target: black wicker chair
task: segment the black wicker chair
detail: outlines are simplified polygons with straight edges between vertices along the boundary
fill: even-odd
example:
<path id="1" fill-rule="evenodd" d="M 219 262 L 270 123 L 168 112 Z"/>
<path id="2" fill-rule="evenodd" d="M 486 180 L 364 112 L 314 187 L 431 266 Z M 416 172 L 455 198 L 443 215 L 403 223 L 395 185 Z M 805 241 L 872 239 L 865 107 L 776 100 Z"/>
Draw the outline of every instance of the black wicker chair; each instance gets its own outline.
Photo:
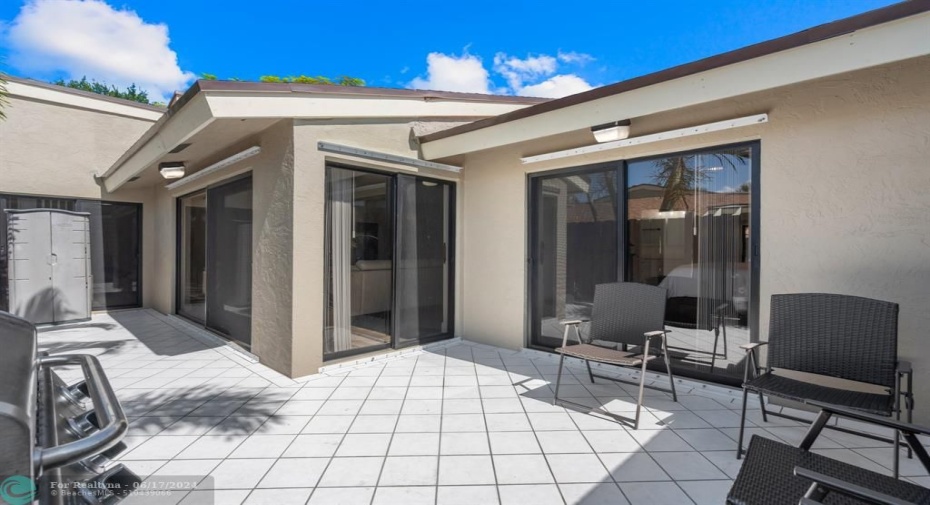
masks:
<path id="1" fill-rule="evenodd" d="M 904 397 L 909 423 L 912 419 L 913 399 L 910 365 L 897 359 L 897 328 L 898 304 L 860 297 L 832 294 L 805 293 L 773 295 L 771 301 L 769 341 L 741 345 L 747 353 L 743 389 L 743 402 L 737 453 L 737 458 L 741 457 L 748 393 L 758 393 L 764 422 L 769 414 L 804 422 L 806 420 L 781 413 L 766 411 L 763 394 L 801 402 L 818 401 L 855 409 L 872 414 L 900 417 L 900 398 Z M 840 378 L 883 387 L 886 393 L 873 393 L 841 389 L 798 380 L 775 374 L 775 370 L 790 370 Z M 899 437 L 888 438 L 831 426 L 830 428 L 893 443 L 895 450 L 894 475 L 898 476 L 898 455 Z M 760 369 L 756 350 L 767 343 L 768 347 L 767 366 Z M 906 375 L 908 391 L 902 391 L 901 382 Z"/>
<path id="2" fill-rule="evenodd" d="M 640 386 L 633 428 L 638 429 L 643 399 L 643 388 L 647 387 L 671 393 L 673 400 L 677 401 L 673 375 L 669 361 L 664 325 L 667 289 L 639 283 L 611 283 L 596 285 L 591 321 L 590 334 L 583 342 L 578 326 L 585 320 L 562 321 L 564 328 L 562 347 L 556 349 L 561 355 L 553 402 L 574 403 L 567 400 L 559 400 L 558 395 L 565 356 L 570 356 L 584 360 L 592 383 L 596 377 Z M 641 367 L 639 383 L 593 374 L 590 365 L 590 361 L 628 367 Z M 671 389 L 659 388 L 645 385 L 645 381 L 648 362 L 660 356 L 664 358 Z M 568 345 L 570 329 L 574 329 L 578 344 Z M 655 339 L 661 340 L 658 353 L 651 342 Z"/>
<path id="3" fill-rule="evenodd" d="M 746 459 L 727 497 L 727 503 L 733 505 L 758 505 L 799 503 L 803 505 L 823 504 L 875 504 L 890 505 L 913 504 L 930 504 L 930 490 L 909 482 L 897 479 L 810 452 L 811 446 L 833 415 L 889 428 L 898 431 L 926 469 L 930 472 L 930 458 L 916 435 L 930 435 L 930 429 L 828 404 L 810 402 L 822 410 L 798 448 L 755 435 L 751 439 Z"/>

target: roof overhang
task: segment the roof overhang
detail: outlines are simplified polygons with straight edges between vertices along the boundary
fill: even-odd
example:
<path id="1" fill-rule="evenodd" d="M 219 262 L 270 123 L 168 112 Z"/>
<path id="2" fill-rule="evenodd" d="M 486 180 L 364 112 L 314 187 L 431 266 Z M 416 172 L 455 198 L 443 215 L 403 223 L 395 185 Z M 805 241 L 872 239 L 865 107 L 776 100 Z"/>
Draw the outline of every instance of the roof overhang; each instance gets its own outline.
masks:
<path id="1" fill-rule="evenodd" d="M 263 83 L 234 83 L 215 81 L 199 81 L 170 107 L 168 113 L 157 122 L 100 177 L 108 192 L 113 192 L 154 165 L 177 146 L 188 141 L 214 123 L 232 120 L 273 120 L 284 119 L 357 120 L 376 119 L 380 120 L 453 119 L 460 121 L 470 121 L 495 116 L 544 101 L 517 97 L 492 97 L 481 95 L 369 88 L 347 89 L 331 86 L 270 85 Z"/>
<path id="2" fill-rule="evenodd" d="M 739 50 L 739 57 L 726 54 L 628 81 L 576 95 L 534 106 L 476 123 L 421 137 L 421 151 L 425 160 L 438 160 L 469 153 L 590 128 L 595 125 L 623 119 L 635 118 L 845 73 L 930 54 L 930 1 L 914 0 L 821 27 L 822 31 L 829 27 L 831 31 L 822 33 L 814 29 Z M 877 12 L 892 20 L 874 24 Z"/>
<path id="3" fill-rule="evenodd" d="M 9 96 L 22 98 L 96 112 L 116 115 L 154 122 L 164 115 L 165 109 L 147 105 L 76 90 L 61 86 L 25 79 L 6 77 L 6 91 Z"/>

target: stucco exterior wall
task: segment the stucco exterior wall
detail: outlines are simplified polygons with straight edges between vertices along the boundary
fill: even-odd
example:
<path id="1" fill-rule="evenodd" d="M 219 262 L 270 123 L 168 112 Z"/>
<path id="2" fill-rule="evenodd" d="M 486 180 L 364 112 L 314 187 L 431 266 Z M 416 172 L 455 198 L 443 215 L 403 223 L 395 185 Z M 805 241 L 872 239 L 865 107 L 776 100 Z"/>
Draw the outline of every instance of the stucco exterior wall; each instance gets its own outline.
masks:
<path id="1" fill-rule="evenodd" d="M 526 301 L 526 178 L 529 171 L 541 171 L 761 139 L 761 181 L 761 225 L 760 338 L 767 339 L 770 295 L 789 292 L 835 292 L 882 299 L 900 304 L 899 355 L 915 364 L 918 420 L 930 423 L 930 356 L 924 343 L 930 318 L 930 168 L 930 58 L 922 58 L 634 120 L 633 136 L 765 112 L 770 116 L 767 124 L 531 165 L 520 165 L 520 157 L 594 142 L 586 131 L 468 155 L 463 173 L 464 235 L 463 337 L 516 349 L 524 346 Z"/>
<path id="2" fill-rule="evenodd" d="M 254 145 L 262 147 L 260 154 L 212 174 L 195 182 L 170 191 L 159 184 L 155 189 L 154 205 L 156 216 L 155 234 L 157 238 L 155 274 L 156 293 L 152 307 L 167 314 L 175 313 L 177 221 L 177 198 L 225 181 L 245 173 L 251 173 L 253 186 L 252 339 L 252 352 L 260 357 L 261 362 L 283 373 L 290 373 L 292 327 L 291 323 L 292 269 L 293 182 L 293 129 L 291 120 L 282 120 L 253 138 L 247 139 L 215 154 L 217 161 Z"/>
<path id="3" fill-rule="evenodd" d="M 292 371 L 295 376 L 315 373 L 323 363 L 324 252 L 325 164 L 330 161 L 344 165 L 390 172 L 399 172 L 423 175 L 445 180 L 458 181 L 457 173 L 412 168 L 328 154 L 317 150 L 317 142 L 321 140 L 411 157 L 417 157 L 416 146 L 410 142 L 410 129 L 415 123 L 419 127 L 428 122 L 421 119 L 415 122 L 385 122 L 355 121 L 347 123 L 296 121 L 294 131 L 295 173 L 294 188 L 294 271 L 293 322 L 294 334 Z M 456 287 L 461 285 L 461 266 L 464 260 L 457 253 L 456 270 Z M 454 323 L 457 335 L 461 326 L 461 310 L 456 306 Z M 456 191 L 461 195 L 462 189 L 457 183 Z M 462 212 L 456 211 L 460 224 Z M 461 252 L 461 240 L 455 240 L 459 247 Z M 456 302 L 462 297 L 456 293 Z"/>
<path id="4" fill-rule="evenodd" d="M 152 210 L 152 191 L 148 189 L 119 191 L 109 194 L 94 180 L 94 175 L 104 173 L 154 122 L 58 104 L 11 96 L 4 108 L 6 119 L 0 121 L 0 192 L 143 203 L 142 255 L 143 305 L 153 304 L 156 292 L 153 282 L 155 214 Z"/>

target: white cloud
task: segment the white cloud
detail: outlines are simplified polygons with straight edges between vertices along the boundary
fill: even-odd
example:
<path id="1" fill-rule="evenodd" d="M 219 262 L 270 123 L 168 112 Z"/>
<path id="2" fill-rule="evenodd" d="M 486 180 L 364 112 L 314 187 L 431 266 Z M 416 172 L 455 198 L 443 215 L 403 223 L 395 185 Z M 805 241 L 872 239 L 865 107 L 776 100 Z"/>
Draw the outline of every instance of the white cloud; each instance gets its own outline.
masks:
<path id="1" fill-rule="evenodd" d="M 8 63 L 24 72 L 63 72 L 70 78 L 87 77 L 122 87 L 134 83 L 149 94 L 151 100 L 167 99 L 177 90 L 183 90 L 195 78 L 194 74 L 179 67 L 176 53 L 169 46 L 168 27 L 163 24 L 147 23 L 132 10 L 117 10 L 101 0 L 28 0 L 14 20 L 6 27 L 5 40 L 11 50 Z"/>
<path id="2" fill-rule="evenodd" d="M 583 65 L 595 61 L 594 57 L 586 53 L 570 52 L 564 52 L 560 50 L 557 54 L 558 60 L 562 62 Z"/>
<path id="3" fill-rule="evenodd" d="M 560 52 L 555 56 L 543 54 L 529 55 L 524 59 L 499 52 L 494 56 L 492 68 L 494 73 L 506 81 L 507 86 L 497 86 L 492 82 L 491 75 L 479 57 L 468 54 L 467 49 L 461 56 L 438 53 L 430 53 L 427 58 L 427 77 L 416 77 L 408 86 L 413 88 L 554 98 L 560 97 L 588 90 L 594 87 L 584 79 L 573 73 L 558 73 L 561 65 L 580 66 L 587 62 L 595 60 L 590 55 L 572 52 Z"/>
<path id="4" fill-rule="evenodd" d="M 479 57 L 465 53 L 459 56 L 434 52 L 427 56 L 427 78 L 418 77 L 412 80 L 409 85 L 410 88 L 490 94 L 490 80 L 489 73 Z"/>
<path id="5" fill-rule="evenodd" d="M 508 84 L 512 89 L 516 90 L 520 89 L 525 81 L 537 79 L 541 77 L 553 74 L 556 70 L 558 64 L 556 58 L 547 55 L 531 56 L 528 55 L 525 59 L 509 56 L 504 53 L 497 53 L 494 58 L 494 71 L 500 74 L 507 80 Z"/>
<path id="6" fill-rule="evenodd" d="M 559 98 L 589 90 L 594 87 L 583 79 L 573 74 L 565 74 L 563 75 L 557 75 L 537 84 L 525 86 L 519 89 L 517 93 L 522 96 L 526 96 L 548 98 Z"/>

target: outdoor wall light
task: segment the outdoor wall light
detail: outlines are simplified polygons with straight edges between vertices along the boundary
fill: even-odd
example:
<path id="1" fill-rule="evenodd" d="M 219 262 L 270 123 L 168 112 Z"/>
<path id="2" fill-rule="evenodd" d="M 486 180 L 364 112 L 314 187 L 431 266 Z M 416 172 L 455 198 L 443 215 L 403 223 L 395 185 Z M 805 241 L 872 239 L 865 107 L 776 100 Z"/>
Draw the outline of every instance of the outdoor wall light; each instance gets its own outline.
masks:
<path id="1" fill-rule="evenodd" d="M 159 164 L 159 171 L 164 179 L 170 180 L 182 178 L 185 174 L 185 167 L 183 162 L 165 162 Z"/>
<path id="2" fill-rule="evenodd" d="M 601 143 L 626 139 L 629 137 L 631 120 L 620 120 L 591 127 L 591 130 L 597 142 Z"/>

